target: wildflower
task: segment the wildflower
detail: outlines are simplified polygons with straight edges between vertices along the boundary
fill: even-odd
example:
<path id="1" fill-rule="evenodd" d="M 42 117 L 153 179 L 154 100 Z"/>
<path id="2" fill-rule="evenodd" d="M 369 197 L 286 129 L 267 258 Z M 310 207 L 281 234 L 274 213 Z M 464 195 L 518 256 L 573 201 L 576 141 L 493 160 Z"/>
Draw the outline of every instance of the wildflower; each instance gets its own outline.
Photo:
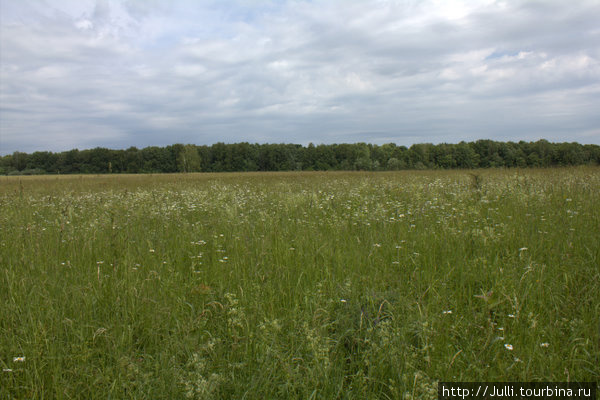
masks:
<path id="1" fill-rule="evenodd" d="M 15 357 L 13 358 L 13 362 L 23 362 L 25 361 L 25 357 L 23 356 L 18 356 L 20 357 Z"/>
<path id="2" fill-rule="evenodd" d="M 377 247 L 381 247 L 381 245 L 382 244 L 376 243 L 372 246 Z"/>
<path id="3" fill-rule="evenodd" d="M 510 318 L 515 318 L 515 315 L 513 314 L 508 314 L 507 316 Z"/>
<path id="4" fill-rule="evenodd" d="M 151 253 L 154 253 L 156 251 L 153 249 L 149 249 L 150 254 Z"/>
<path id="5" fill-rule="evenodd" d="M 348 301 L 344 299 L 339 300 L 343 303 L 346 303 Z"/>
<path id="6" fill-rule="evenodd" d="M 9 368 L 5 368 L 1 371 L 5 372 L 10 373 L 8 372 L 13 372 L 13 370 Z"/>
<path id="7" fill-rule="evenodd" d="M 443 314 L 451 314 L 453 313 L 452 310 L 446 310 L 441 313 Z"/>
<path id="8" fill-rule="evenodd" d="M 523 248 L 519 248 L 519 252 L 525 251 L 529 249 L 526 247 L 521 247 Z"/>
<path id="9" fill-rule="evenodd" d="M 510 344 L 505 344 L 504 346 L 507 350 L 511 351 L 513 350 L 513 346 Z"/>
<path id="10" fill-rule="evenodd" d="M 543 342 L 545 343 L 541 343 L 540 346 L 541 347 L 545 348 L 549 347 L 550 344 L 547 342 Z"/>

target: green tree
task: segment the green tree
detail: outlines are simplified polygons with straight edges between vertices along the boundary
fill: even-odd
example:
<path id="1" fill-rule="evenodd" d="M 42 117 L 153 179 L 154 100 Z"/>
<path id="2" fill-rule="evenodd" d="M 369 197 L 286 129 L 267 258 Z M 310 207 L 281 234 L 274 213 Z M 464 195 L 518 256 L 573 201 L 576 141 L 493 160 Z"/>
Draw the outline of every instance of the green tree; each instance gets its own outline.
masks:
<path id="1" fill-rule="evenodd" d="M 373 166 L 372 164 L 371 155 L 370 149 L 367 144 L 363 143 L 359 143 L 355 145 L 357 150 L 357 155 L 355 163 L 355 169 L 360 170 L 371 170 Z"/>
<path id="2" fill-rule="evenodd" d="M 108 166 L 111 159 L 111 150 L 104 148 L 98 147 L 93 149 L 80 152 L 84 158 L 85 167 L 82 172 L 91 173 L 106 173 L 110 171 Z"/>
<path id="3" fill-rule="evenodd" d="M 180 152 L 177 159 L 177 163 L 179 172 L 199 172 L 201 169 L 201 159 L 197 149 L 195 145 L 189 144 L 184 146 Z"/>
<path id="4" fill-rule="evenodd" d="M 125 167 L 125 171 L 129 173 L 137 173 L 141 172 L 143 165 L 143 161 L 141 152 L 137 148 L 133 146 L 125 151 L 124 159 Z"/>
<path id="5" fill-rule="evenodd" d="M 60 153 L 57 163 L 57 167 L 58 173 L 67 173 L 65 174 L 74 173 L 81 173 L 81 168 L 82 158 L 80 153 L 78 149 L 73 149 L 68 151 Z"/>
<path id="6" fill-rule="evenodd" d="M 48 173 L 56 172 L 57 167 L 58 155 L 54 153 L 46 151 L 37 151 L 30 155 L 27 161 L 27 169 L 37 169 L 42 170 Z"/>
<path id="7" fill-rule="evenodd" d="M 430 152 L 435 145 L 428 143 L 424 144 L 415 144 L 410 147 L 408 151 L 408 154 L 410 166 L 416 169 L 425 169 L 430 167 Z"/>
<path id="8" fill-rule="evenodd" d="M 16 170 L 22 171 L 26 168 L 29 155 L 26 153 L 15 151 L 12 156 L 12 160 L 13 166 Z"/>
<path id="9" fill-rule="evenodd" d="M 479 162 L 479 156 L 471 146 L 463 141 L 456 145 L 455 150 L 455 158 L 458 168 L 474 168 L 478 166 Z"/>
<path id="10" fill-rule="evenodd" d="M 397 158 L 393 157 L 389 159 L 387 163 L 387 169 L 390 170 L 400 170 L 401 168 L 401 162 Z"/>

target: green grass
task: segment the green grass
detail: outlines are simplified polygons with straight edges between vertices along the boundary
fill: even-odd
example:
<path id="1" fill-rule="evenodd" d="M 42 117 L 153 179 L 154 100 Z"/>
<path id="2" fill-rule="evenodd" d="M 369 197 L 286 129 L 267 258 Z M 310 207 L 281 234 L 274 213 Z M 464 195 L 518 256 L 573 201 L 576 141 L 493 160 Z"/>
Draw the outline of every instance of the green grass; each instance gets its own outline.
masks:
<path id="1" fill-rule="evenodd" d="M 600 168 L 572 169 L 373 173 L 275 173 L 41 177 L 1 178 L 0 192 L 0 398 L 105 398 L 359 399 L 436 398 L 437 381 L 588 381 L 600 378 Z"/>

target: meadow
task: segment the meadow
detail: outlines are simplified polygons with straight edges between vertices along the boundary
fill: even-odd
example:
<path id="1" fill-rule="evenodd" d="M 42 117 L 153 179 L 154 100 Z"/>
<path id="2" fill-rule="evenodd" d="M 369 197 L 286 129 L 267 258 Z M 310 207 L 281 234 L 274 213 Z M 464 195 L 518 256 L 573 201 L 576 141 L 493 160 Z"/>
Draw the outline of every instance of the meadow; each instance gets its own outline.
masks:
<path id="1" fill-rule="evenodd" d="M 449 171 L 264 173 L 0 177 L 0 398 L 88 399 L 392 399 L 437 398 L 437 381 L 598 381 L 600 375 L 600 167 L 579 167 L 559 169 L 459 170 Z"/>

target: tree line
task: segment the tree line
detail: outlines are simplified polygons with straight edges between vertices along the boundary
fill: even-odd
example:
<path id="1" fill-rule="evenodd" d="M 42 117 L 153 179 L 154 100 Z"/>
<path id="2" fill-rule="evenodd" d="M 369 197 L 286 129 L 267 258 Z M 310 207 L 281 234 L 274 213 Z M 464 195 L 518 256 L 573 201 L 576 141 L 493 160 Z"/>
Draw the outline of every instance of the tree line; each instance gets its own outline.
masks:
<path id="1" fill-rule="evenodd" d="M 39 174 L 166 173 L 183 172 L 203 172 L 324 170 L 363 170 L 367 171 L 417 169 L 439 169 L 509 167 L 544 167 L 600 164 L 600 146 L 575 143 L 552 143 L 545 140 L 534 142 L 501 142 L 489 140 L 479 140 L 474 142 L 461 142 L 457 144 L 415 144 L 409 147 L 399 146 L 393 143 L 378 145 L 364 143 L 346 144 L 325 144 L 304 146 L 297 144 L 262 144 L 238 143 L 232 144 L 218 143 L 211 145 L 176 144 L 164 147 L 129 148 L 125 150 L 115 150 L 101 147 L 83 150 L 75 149 L 58 153 L 39 151 L 30 154 L 19 152 L 0 157 L 0 175 Z"/>

